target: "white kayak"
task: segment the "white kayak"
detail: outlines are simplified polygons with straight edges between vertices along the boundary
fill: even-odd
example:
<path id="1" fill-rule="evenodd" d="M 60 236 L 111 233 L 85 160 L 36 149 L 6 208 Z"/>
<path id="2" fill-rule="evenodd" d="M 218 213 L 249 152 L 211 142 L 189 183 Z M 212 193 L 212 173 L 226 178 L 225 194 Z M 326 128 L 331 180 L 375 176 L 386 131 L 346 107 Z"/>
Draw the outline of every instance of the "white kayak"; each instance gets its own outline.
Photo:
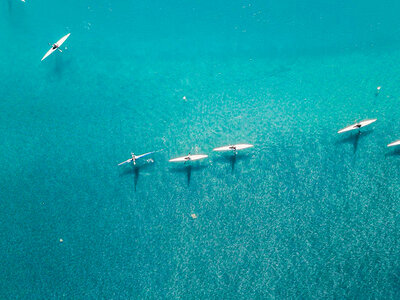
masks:
<path id="1" fill-rule="evenodd" d="M 131 152 L 132 158 L 129 159 L 125 161 L 118 164 L 119 166 L 124 164 L 127 163 L 133 162 L 135 164 L 137 160 L 144 157 L 156 152 L 157 151 L 152 151 L 154 152 L 150 152 L 140 155 L 137 156 L 132 153 Z"/>
<path id="2" fill-rule="evenodd" d="M 189 155 L 172 159 L 169 160 L 169 162 L 181 162 L 194 161 L 206 158 L 209 156 L 207 155 L 200 154 L 192 155 L 189 154 Z"/>
<path id="3" fill-rule="evenodd" d="M 45 54 L 41 60 L 42 61 L 55 51 L 58 49 L 61 51 L 59 48 L 66 40 L 70 35 L 70 33 L 68 33 L 68 34 L 61 38 L 57 43 L 53 44 L 53 45 L 49 51 Z"/>
<path id="4" fill-rule="evenodd" d="M 387 145 L 387 147 L 390 147 L 400 145 L 400 140 L 396 140 L 398 141 L 395 141 Z"/>
<path id="5" fill-rule="evenodd" d="M 254 145 L 248 144 L 235 144 L 237 145 L 232 145 L 220 147 L 214 148 L 213 151 L 221 152 L 224 151 L 236 151 L 245 149 L 254 147 Z"/>
<path id="6" fill-rule="evenodd" d="M 338 131 L 338 133 L 341 133 L 353 130 L 355 130 L 373 123 L 378 120 L 376 119 L 367 119 L 354 124 L 344 128 Z"/>

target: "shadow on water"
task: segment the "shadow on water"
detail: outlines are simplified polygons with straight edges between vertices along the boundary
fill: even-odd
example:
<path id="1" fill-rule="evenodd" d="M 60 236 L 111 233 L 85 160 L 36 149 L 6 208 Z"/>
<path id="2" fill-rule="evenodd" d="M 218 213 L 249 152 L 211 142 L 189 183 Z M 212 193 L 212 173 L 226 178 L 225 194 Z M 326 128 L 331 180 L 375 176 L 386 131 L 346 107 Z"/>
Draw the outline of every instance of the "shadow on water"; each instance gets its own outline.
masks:
<path id="1" fill-rule="evenodd" d="M 353 153 L 355 154 L 357 150 L 360 139 L 360 138 L 364 138 L 369 135 L 373 132 L 373 129 L 366 131 L 360 131 L 356 133 L 342 139 L 336 142 L 336 144 L 352 144 L 353 146 Z"/>
<path id="2" fill-rule="evenodd" d="M 0 1 L 0 16 L 4 10 L 4 16 L 6 17 L 9 24 L 9 28 L 13 35 L 18 35 L 25 34 L 27 29 L 26 29 L 28 25 L 27 20 L 26 9 L 27 11 L 27 5 L 20 0 L 8 0 L 6 1 Z"/>
<path id="3" fill-rule="evenodd" d="M 392 150 L 388 152 L 385 154 L 385 158 L 390 157 L 395 157 L 400 156 L 400 148 L 398 148 L 393 150 Z"/>
<path id="4" fill-rule="evenodd" d="M 175 173 L 185 173 L 187 176 L 187 181 L 188 187 L 190 184 L 192 172 L 193 171 L 198 171 L 203 169 L 207 167 L 204 165 L 193 165 L 187 164 L 189 165 L 183 165 L 185 166 L 171 168 L 171 171 Z"/>
<path id="5" fill-rule="evenodd" d="M 250 155 L 248 154 L 239 154 L 241 153 L 235 154 L 231 153 L 229 154 L 225 154 L 216 159 L 216 163 L 220 163 L 224 164 L 226 163 L 230 163 L 231 167 L 231 173 L 233 173 L 235 169 L 235 166 L 238 161 L 247 161 L 250 159 Z"/>
<path id="6" fill-rule="evenodd" d="M 45 64 L 48 65 L 48 72 L 47 76 L 49 77 L 49 80 L 56 80 L 61 79 L 64 75 L 65 72 L 67 72 L 72 62 L 71 58 L 69 58 L 65 55 L 62 55 L 65 53 L 59 53 L 59 51 L 55 51 L 55 52 L 44 60 Z"/>
<path id="7" fill-rule="evenodd" d="M 138 165 L 140 164 L 134 165 L 130 165 L 129 167 L 125 168 L 125 170 L 120 173 L 120 177 L 129 175 L 133 175 L 134 177 L 134 188 L 135 192 L 136 192 L 138 180 L 139 180 L 140 171 L 148 168 L 153 164 L 151 163 L 145 163 L 145 164 Z"/>
<path id="8" fill-rule="evenodd" d="M 64 73 L 67 68 L 71 63 L 71 60 L 68 58 L 62 56 L 63 53 L 53 53 L 53 55 L 56 54 L 56 55 L 53 69 L 51 73 L 52 78 L 55 74 L 58 78 L 61 78 L 64 74 Z"/>

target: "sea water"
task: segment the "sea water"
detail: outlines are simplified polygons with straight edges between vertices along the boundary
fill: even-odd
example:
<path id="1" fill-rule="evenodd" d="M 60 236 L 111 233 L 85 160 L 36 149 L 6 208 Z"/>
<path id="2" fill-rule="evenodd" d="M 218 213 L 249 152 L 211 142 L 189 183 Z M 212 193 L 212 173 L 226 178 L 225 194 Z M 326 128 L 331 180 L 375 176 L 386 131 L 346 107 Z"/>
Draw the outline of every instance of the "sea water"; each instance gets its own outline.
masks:
<path id="1" fill-rule="evenodd" d="M 266 298 L 366 298 L 395 299 L 400 297 L 400 248 L 399 235 L 400 151 L 386 148 L 386 144 L 400 138 L 400 72 L 400 26 L 398 1 L 197 1 L 142 1 L 76 0 L 66 1 L 2 0 L 0 8 L 0 297 L 40 299 L 58 298 L 235 299 Z M 237 155 L 213 153 L 212 148 L 234 143 L 250 143 L 256 146 Z M 170 164 L 168 159 L 190 153 L 209 154 L 209 159 L 188 165 Z M 378 118 L 377 122 L 356 133 L 336 134 L 339 129 L 365 118 Z M 70 31 L 71 35 L 62 47 L 63 53 L 55 52 L 44 61 L 39 61 L 52 44 Z M 134 166 L 117 164 L 129 158 L 131 152 L 138 154 L 162 149 Z"/>

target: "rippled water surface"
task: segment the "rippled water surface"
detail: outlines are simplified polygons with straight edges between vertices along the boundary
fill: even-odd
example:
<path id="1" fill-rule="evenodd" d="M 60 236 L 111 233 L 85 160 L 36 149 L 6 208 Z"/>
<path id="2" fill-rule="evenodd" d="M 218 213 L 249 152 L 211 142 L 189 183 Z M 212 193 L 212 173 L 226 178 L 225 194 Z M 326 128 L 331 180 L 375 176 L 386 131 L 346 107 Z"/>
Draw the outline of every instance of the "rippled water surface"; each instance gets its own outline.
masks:
<path id="1" fill-rule="evenodd" d="M 363 298 L 398 299 L 400 295 L 399 225 L 400 193 L 400 151 L 386 148 L 386 144 L 400 138 L 399 82 L 400 40 L 399 1 L 331 1 L 328 5 L 318 1 L 97 1 L 3 0 L 0 6 L 0 298 L 170 298 L 202 299 L 299 298 Z M 167 159 L 189 153 L 209 153 L 209 159 L 189 165 L 172 165 Z M 233 143 L 253 143 L 255 147 L 234 155 L 213 153 L 212 148 Z M 377 122 L 357 133 L 336 134 L 340 128 L 365 118 L 378 118 Z M 133 152 L 138 154 L 161 149 L 148 160 L 144 160 L 136 166 L 116 166 Z M 71 35 L 64 45 L 66 49 L 39 62 L 50 46 L 69 31 Z"/>

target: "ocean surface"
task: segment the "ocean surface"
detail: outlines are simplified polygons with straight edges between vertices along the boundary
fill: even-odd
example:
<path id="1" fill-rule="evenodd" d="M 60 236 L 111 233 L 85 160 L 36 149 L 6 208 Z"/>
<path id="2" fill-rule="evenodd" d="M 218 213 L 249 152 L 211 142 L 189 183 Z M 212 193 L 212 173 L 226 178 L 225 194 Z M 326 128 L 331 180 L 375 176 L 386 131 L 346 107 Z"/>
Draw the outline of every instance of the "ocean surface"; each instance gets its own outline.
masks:
<path id="1" fill-rule="evenodd" d="M 387 144 L 400 138 L 400 1 L 323 1 L 317 0 L 295 1 L 229 1 L 191 0 L 183 1 L 39 0 L 2 0 L 0 7 L 0 298 L 43 299 L 59 298 L 104 299 L 311 299 L 400 299 L 400 150 L 386 148 Z M 209 159 L 189 165 L 170 164 L 168 159 L 189 153 L 209 153 Z M 256 146 L 237 155 L 213 153 L 212 148 L 235 143 L 250 143 Z M 339 129 L 365 118 L 378 118 L 377 122 L 356 133 L 336 134 Z M 162 149 L 137 165 L 116 166 L 133 153 L 138 154 Z M 70 31 L 71 35 L 62 47 L 66 49 L 40 61 L 50 46 Z"/>

